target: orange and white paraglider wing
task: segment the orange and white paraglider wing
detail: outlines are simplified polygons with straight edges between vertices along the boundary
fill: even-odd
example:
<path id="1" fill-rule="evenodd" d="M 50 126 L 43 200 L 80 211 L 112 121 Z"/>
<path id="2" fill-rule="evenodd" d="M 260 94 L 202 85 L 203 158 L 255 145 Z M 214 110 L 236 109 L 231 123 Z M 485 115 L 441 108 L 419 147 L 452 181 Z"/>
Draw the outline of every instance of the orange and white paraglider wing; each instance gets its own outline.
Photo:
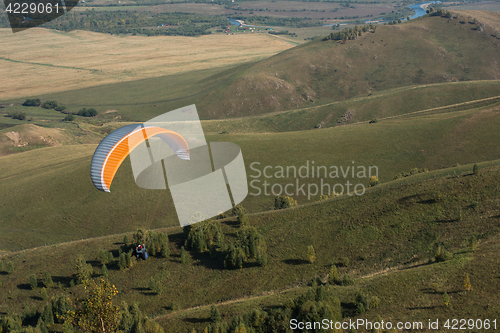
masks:
<path id="1" fill-rule="evenodd" d="M 112 181 L 119 167 L 132 150 L 144 141 L 154 136 L 161 138 L 164 142 L 168 144 L 178 157 L 184 160 L 189 160 L 189 147 L 185 139 L 179 133 L 162 128 L 153 126 L 135 125 L 128 125 L 115 130 L 103 139 L 96 149 L 93 156 L 91 164 L 91 178 L 93 183 L 96 188 L 102 191 L 109 192 Z"/>

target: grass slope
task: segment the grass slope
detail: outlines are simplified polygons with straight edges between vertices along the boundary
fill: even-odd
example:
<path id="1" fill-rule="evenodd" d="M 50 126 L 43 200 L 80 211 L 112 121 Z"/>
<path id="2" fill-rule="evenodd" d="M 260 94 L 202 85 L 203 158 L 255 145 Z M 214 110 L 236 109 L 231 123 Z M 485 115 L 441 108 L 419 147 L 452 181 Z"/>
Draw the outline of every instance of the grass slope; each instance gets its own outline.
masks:
<path id="1" fill-rule="evenodd" d="M 396 187 L 388 191 L 375 191 L 364 196 L 326 201 L 321 204 L 252 216 L 250 221 L 265 237 L 268 250 L 269 264 L 260 268 L 249 264 L 240 270 L 228 270 L 205 254 L 189 254 L 186 264 L 180 264 L 179 253 L 183 240 L 180 228 L 169 229 L 173 257 L 169 260 L 155 258 L 142 262 L 127 270 L 117 271 L 115 265 L 110 265 L 110 279 L 119 289 L 117 301 L 139 302 L 141 309 L 152 317 L 170 313 L 167 317 L 158 318 L 170 333 L 207 325 L 201 314 L 179 311 L 179 319 L 175 320 L 177 313 L 171 309 L 171 303 L 182 309 L 269 293 L 304 285 L 316 277 L 325 278 L 331 264 L 338 263 L 341 257 L 349 257 L 351 265 L 340 268 L 341 275 L 346 272 L 357 278 L 372 276 L 391 267 L 395 270 L 425 262 L 431 257 L 439 244 L 455 254 L 452 261 L 399 271 L 386 276 L 367 278 L 351 287 L 338 289 L 343 302 L 352 303 L 354 289 L 365 289 L 382 300 L 382 307 L 369 316 L 378 314 L 395 319 L 439 318 L 447 314 L 469 313 L 480 318 L 486 315 L 498 315 L 498 308 L 493 305 L 497 271 L 491 271 L 491 265 L 497 263 L 499 220 L 500 206 L 496 198 L 500 176 L 500 167 L 481 169 L 479 175 L 468 174 L 431 180 L 413 185 Z M 29 274 L 34 273 L 39 276 L 46 271 L 50 272 L 58 287 L 49 288 L 49 296 L 71 292 L 76 298 L 82 291 L 80 286 L 70 287 L 69 282 L 75 273 L 74 260 L 81 252 L 95 267 L 95 273 L 99 274 L 98 262 L 94 261 L 100 248 L 114 251 L 115 256 L 123 236 L 114 236 L 63 244 L 6 254 L 1 257 L 3 262 L 12 261 L 16 270 L 13 274 L 0 276 L 3 290 L 0 295 L 4 313 L 7 306 L 11 312 L 19 312 L 24 305 L 32 303 L 41 308 L 45 302 L 37 298 L 40 290 L 30 290 L 27 284 Z M 158 296 L 148 289 L 148 281 L 152 276 L 161 277 L 165 292 Z M 480 240 L 481 248 L 475 255 L 466 254 L 466 240 L 473 234 Z M 466 271 L 471 275 L 474 292 L 470 294 L 461 292 L 460 284 Z M 445 291 L 451 294 L 453 307 L 449 311 L 439 307 L 440 294 Z M 308 264 L 304 259 L 308 245 L 314 245 L 317 256 L 315 264 Z M 229 240 L 238 227 L 230 220 L 222 225 Z M 226 312 L 226 316 L 244 311 L 257 303 L 241 306 L 234 302 L 234 308 Z M 486 314 L 474 306 L 478 304 L 490 305 Z M 268 305 L 276 305 L 282 298 L 268 301 Z M 429 312 L 435 306 L 438 313 Z M 397 293 L 408 288 L 407 293 Z"/>
<path id="2" fill-rule="evenodd" d="M 269 186 L 265 189 L 264 181 L 276 186 L 274 194 L 279 193 L 279 187 L 291 183 L 295 198 L 301 203 L 319 200 L 319 191 L 315 196 L 313 184 L 310 199 L 307 193 L 308 184 L 328 183 L 332 186 L 336 184 L 359 183 L 368 186 L 369 178 L 353 179 L 351 172 L 344 177 L 339 169 L 339 178 L 330 178 L 331 166 L 346 168 L 352 166 L 377 166 L 379 179 L 384 183 L 403 171 L 408 172 L 415 167 L 435 170 L 458 164 L 464 164 L 497 159 L 499 145 L 497 131 L 500 120 L 500 107 L 493 107 L 388 119 L 372 124 L 365 123 L 318 130 L 278 133 L 207 135 L 207 141 L 229 141 L 237 144 L 241 147 L 247 171 L 247 178 L 250 183 L 249 194 L 243 202 L 244 206 L 252 212 L 265 211 L 273 208 L 274 196 Z M 3 221 L 10 221 L 0 225 L 0 249 L 12 250 L 65 241 L 133 230 L 138 226 L 149 227 L 173 226 L 178 224 L 169 191 L 148 191 L 137 188 L 134 182 L 129 162 L 125 161 L 114 179 L 111 193 L 101 193 L 94 188 L 89 177 L 91 156 L 95 146 L 86 146 L 86 156 L 73 157 L 70 153 L 75 149 L 72 145 L 32 151 L 0 158 L 2 169 L 0 184 L 4 190 L 0 194 L 0 215 Z M 328 176 L 301 178 L 291 173 L 280 178 L 274 177 L 276 166 L 293 166 L 297 169 L 307 163 L 311 166 L 314 160 L 315 166 L 327 166 Z M 271 179 L 266 178 L 256 170 L 263 172 L 264 166 L 271 166 Z M 299 192 L 295 184 L 298 180 L 304 187 L 304 193 Z M 25 165 L 22 173 L 13 174 L 19 165 Z M 56 162 L 55 156 L 66 163 Z"/>

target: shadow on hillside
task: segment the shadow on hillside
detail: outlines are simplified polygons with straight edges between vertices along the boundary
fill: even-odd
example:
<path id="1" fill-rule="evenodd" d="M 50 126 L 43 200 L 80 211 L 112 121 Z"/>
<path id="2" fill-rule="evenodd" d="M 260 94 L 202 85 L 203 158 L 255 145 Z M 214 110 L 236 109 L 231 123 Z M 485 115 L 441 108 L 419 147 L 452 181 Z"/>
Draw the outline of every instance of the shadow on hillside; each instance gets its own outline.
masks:
<path id="1" fill-rule="evenodd" d="M 306 260 L 302 259 L 286 259 L 281 261 L 285 263 L 285 264 L 292 265 L 300 265 L 306 264 L 310 263 Z"/>
<path id="2" fill-rule="evenodd" d="M 4 271 L 0 271 L 0 276 L 8 275 L 8 273 Z"/>
<path id="3" fill-rule="evenodd" d="M 441 307 L 439 306 L 425 306 L 427 307 L 423 306 L 425 307 L 416 307 L 406 308 L 409 310 L 429 310 Z"/>
<path id="4" fill-rule="evenodd" d="M 342 317 L 344 318 L 349 317 L 353 317 L 357 315 L 356 310 L 356 304 L 352 302 L 346 303 L 348 302 L 341 302 L 342 313 Z"/>
<path id="5" fill-rule="evenodd" d="M 440 219 L 442 220 L 437 220 L 433 222 L 440 223 L 450 223 L 457 222 L 460 220 L 456 219 Z"/>
<path id="6" fill-rule="evenodd" d="M 229 221 L 226 221 L 222 222 L 222 223 L 235 228 L 238 227 L 239 227 L 239 223 L 236 221 L 232 221 L 233 220 Z"/>
<path id="7" fill-rule="evenodd" d="M 39 301 L 43 301 L 43 298 L 39 296 L 30 296 L 31 299 Z"/>
<path id="8" fill-rule="evenodd" d="M 415 268 L 429 265 L 433 264 L 435 262 L 428 262 L 420 264 L 407 267 L 404 267 L 397 270 L 402 271 Z"/>
<path id="9" fill-rule="evenodd" d="M 69 286 L 71 281 L 72 279 L 73 281 L 73 277 L 61 276 L 52 276 L 52 279 L 55 284 L 61 283 L 62 285 Z"/>
<path id="10" fill-rule="evenodd" d="M 206 323 L 210 322 L 210 319 L 208 318 L 184 318 L 183 321 L 191 323 Z"/>
<path id="11" fill-rule="evenodd" d="M 18 290 L 19 289 L 26 290 L 30 290 L 32 289 L 30 285 L 28 284 L 21 284 L 17 285 Z"/>

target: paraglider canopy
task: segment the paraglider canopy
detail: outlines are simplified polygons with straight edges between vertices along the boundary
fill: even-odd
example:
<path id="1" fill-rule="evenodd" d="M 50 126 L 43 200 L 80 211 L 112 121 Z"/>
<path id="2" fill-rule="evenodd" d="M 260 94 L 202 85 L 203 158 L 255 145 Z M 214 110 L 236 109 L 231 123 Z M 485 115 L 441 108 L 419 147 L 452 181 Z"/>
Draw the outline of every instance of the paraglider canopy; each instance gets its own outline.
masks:
<path id="1" fill-rule="evenodd" d="M 94 153 L 91 165 L 91 176 L 94 186 L 101 191 L 110 192 L 110 187 L 113 179 L 119 167 L 132 150 L 146 140 L 154 136 L 162 139 L 175 153 L 182 160 L 190 160 L 189 147 L 185 139 L 179 133 L 159 127 L 145 125 L 127 125 L 112 132 L 101 142 Z"/>

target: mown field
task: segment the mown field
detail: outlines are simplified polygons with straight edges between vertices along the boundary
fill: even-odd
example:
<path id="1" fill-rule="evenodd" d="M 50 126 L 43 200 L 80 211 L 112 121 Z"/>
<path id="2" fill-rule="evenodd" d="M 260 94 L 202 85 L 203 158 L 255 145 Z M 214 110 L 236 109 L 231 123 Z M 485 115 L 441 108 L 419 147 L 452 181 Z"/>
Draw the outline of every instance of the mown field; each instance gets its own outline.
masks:
<path id="1" fill-rule="evenodd" d="M 294 45 L 289 42 L 266 35 L 230 36 L 223 35 L 205 36 L 195 38 L 170 36 L 162 37 L 129 36 L 123 37 L 80 31 L 65 33 L 37 28 L 13 35 L 10 29 L 0 29 L 0 75 L 2 79 L 2 86 L 0 90 L 0 101 L 9 98 L 39 95 L 115 82 L 123 82 L 180 73 L 184 73 L 211 68 L 225 67 L 239 63 L 265 58 Z M 167 95 L 168 91 L 163 90 L 163 94 Z M 32 52 L 33 46 L 38 52 Z"/>

